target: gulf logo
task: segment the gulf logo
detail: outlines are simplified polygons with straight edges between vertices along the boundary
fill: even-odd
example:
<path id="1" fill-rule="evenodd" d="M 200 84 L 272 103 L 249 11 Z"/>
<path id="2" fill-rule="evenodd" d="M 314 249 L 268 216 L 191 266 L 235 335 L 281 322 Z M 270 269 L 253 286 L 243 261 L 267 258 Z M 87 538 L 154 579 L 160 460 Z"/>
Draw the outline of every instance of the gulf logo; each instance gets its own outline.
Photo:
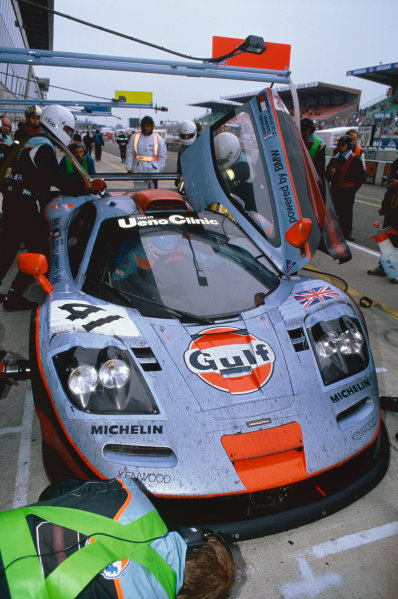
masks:
<path id="1" fill-rule="evenodd" d="M 215 388 L 234 395 L 251 393 L 256 391 L 266 384 L 272 374 L 275 355 L 271 347 L 265 342 L 248 333 L 244 333 L 235 328 L 229 327 L 222 327 L 203 330 L 198 338 L 192 341 L 184 356 L 185 362 L 190 371 L 197 375 L 205 382 Z"/>
<path id="2" fill-rule="evenodd" d="M 105 568 L 101 571 L 101 575 L 105 578 L 109 580 L 113 580 L 119 577 L 124 570 L 125 570 L 131 561 L 126 558 L 120 561 L 116 561 L 110 564 Z"/>
<path id="3" fill-rule="evenodd" d="M 112 580 L 119 578 L 122 572 L 126 569 L 130 562 L 129 558 L 125 558 L 122 560 L 118 560 L 110 564 L 103 569 L 100 573 L 105 579 Z M 93 543 L 96 539 L 90 538 L 86 540 L 86 545 Z"/>

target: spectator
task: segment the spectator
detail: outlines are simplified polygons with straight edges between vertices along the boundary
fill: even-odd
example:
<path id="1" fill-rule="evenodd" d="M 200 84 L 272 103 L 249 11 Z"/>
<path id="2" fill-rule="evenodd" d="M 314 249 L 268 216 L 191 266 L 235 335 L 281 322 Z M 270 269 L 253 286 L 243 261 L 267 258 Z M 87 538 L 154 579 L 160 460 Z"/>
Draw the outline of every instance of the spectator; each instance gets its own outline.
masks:
<path id="1" fill-rule="evenodd" d="M 85 135 L 83 137 L 83 141 L 86 153 L 87 154 L 91 156 L 92 148 L 92 137 L 89 131 L 87 131 Z"/>
<path id="2" fill-rule="evenodd" d="M 300 123 L 301 133 L 304 142 L 308 150 L 316 170 L 321 181 L 321 190 L 323 191 L 324 187 L 325 173 L 325 158 L 326 146 L 319 136 L 315 135 L 315 127 L 311 118 L 303 118 Z"/>
<path id="3" fill-rule="evenodd" d="M 391 166 L 391 180 L 388 184 L 388 188 L 383 199 L 379 214 L 384 216 L 383 224 L 383 228 L 391 227 L 398 232 L 398 159 L 396 159 Z M 376 268 L 367 271 L 368 276 L 369 275 L 385 277 L 387 276 L 380 262 Z M 398 248 L 398 235 L 390 235 L 389 238 L 394 247 Z M 393 278 L 389 280 L 394 284 L 398 284 L 398 278 Z"/>
<path id="4" fill-rule="evenodd" d="M 62 175 L 56 157 L 54 147 L 47 134 L 49 133 L 65 145 L 69 143 L 75 124 L 75 120 L 71 112 L 64 107 L 52 104 L 43 110 L 38 127 L 42 126 L 40 133 L 31 137 L 26 144 L 22 144 L 18 154 L 12 165 L 11 173 L 8 178 L 3 203 L 3 222 L 0 240 L 0 282 L 8 272 L 13 263 L 22 241 L 28 251 L 48 255 L 48 226 L 44 214 L 45 206 L 51 198 L 50 188 L 53 186 L 65 193 L 78 195 L 90 190 L 101 191 L 107 185 L 101 180 L 90 181 L 78 180 Z M 36 305 L 25 298 L 22 294 L 31 282 L 31 277 L 19 271 L 8 293 L 3 299 L 3 308 L 8 311 L 33 309 Z"/>
<path id="5" fill-rule="evenodd" d="M 197 121 L 196 120 L 197 136 L 198 138 L 201 135 L 202 131 L 202 126 L 201 122 Z"/>
<path id="6" fill-rule="evenodd" d="M 97 161 L 101 161 L 102 151 L 103 145 L 104 147 L 104 142 L 103 137 L 99 130 L 100 129 L 97 129 L 93 138 L 95 151 L 95 158 Z"/>
<path id="7" fill-rule="evenodd" d="M 84 148 L 82 142 L 75 142 L 70 145 L 69 149 L 73 155 L 87 173 L 91 175 L 96 173 L 95 169 L 95 165 L 94 161 L 90 155 L 85 154 Z M 60 169 L 63 174 L 71 175 L 75 177 L 81 178 L 81 176 L 74 166 L 72 162 L 67 156 L 63 156 L 60 162 Z"/>
<path id="8" fill-rule="evenodd" d="M 141 130 L 131 137 L 127 146 L 126 159 L 125 163 L 127 172 L 132 173 L 140 173 L 155 174 L 161 172 L 164 168 L 166 162 L 167 152 L 166 145 L 161 136 L 154 132 L 154 120 L 149 116 L 144 116 L 140 124 Z M 149 180 L 142 182 L 135 183 L 135 188 L 138 189 L 155 187 L 153 181 Z"/>
<path id="9" fill-rule="evenodd" d="M 116 138 L 117 144 L 118 144 L 121 158 L 121 162 L 125 162 L 126 156 L 126 151 L 127 145 L 129 141 L 129 137 L 128 136 L 124 130 L 123 130 L 121 131 L 120 131 Z"/>
<path id="10" fill-rule="evenodd" d="M 186 529 L 185 539 L 177 531 L 169 531 L 157 511 L 133 479 L 102 480 L 83 482 L 70 479 L 50 485 L 43 491 L 39 503 L 0 514 L 0 549 L 12 542 L 15 558 L 7 566 L 0 581 L 0 596 L 5 597 L 58 597 L 62 596 L 104 599 L 114 597 L 161 599 L 176 597 L 184 599 L 227 599 L 235 583 L 236 569 L 232 555 L 222 542 L 210 533 L 206 535 L 199 529 Z M 37 567 L 20 570 L 26 556 L 35 557 L 31 554 L 41 554 Z M 17 541 L 12 539 L 15 527 L 22 532 Z M 50 578 L 51 594 L 46 590 Z M 73 586 L 69 577 L 73 577 Z"/>
<path id="11" fill-rule="evenodd" d="M 363 167 L 366 170 L 365 154 L 360 145 L 358 142 L 358 134 L 357 130 L 353 129 L 349 129 L 346 133 L 351 139 L 351 148 L 355 155 L 359 157 L 362 161 Z"/>
<path id="12" fill-rule="evenodd" d="M 18 128 L 14 135 L 14 141 L 20 141 L 26 137 L 41 132 L 40 122 L 40 118 L 42 111 L 40 107 L 36 105 L 31 105 L 26 108 L 25 113 L 26 121 L 18 123 Z"/>
<path id="13" fill-rule="evenodd" d="M 355 194 L 364 182 L 366 177 L 366 174 L 361 161 L 351 150 L 351 138 L 347 135 L 343 135 L 338 142 L 336 155 L 331 158 L 326 170 L 326 177 L 330 184 L 331 193 L 341 229 L 346 240 L 354 241 L 355 239 L 352 233 L 353 211 L 353 207 L 355 199 Z"/>

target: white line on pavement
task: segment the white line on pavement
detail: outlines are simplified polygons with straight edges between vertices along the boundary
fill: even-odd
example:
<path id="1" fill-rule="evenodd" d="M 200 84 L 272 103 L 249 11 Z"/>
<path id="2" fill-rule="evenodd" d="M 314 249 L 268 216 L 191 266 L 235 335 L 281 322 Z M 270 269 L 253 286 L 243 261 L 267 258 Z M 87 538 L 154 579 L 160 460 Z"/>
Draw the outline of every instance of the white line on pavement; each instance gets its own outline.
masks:
<path id="1" fill-rule="evenodd" d="M 8 427 L 0 428 L 0 435 L 3 435 L 16 433 L 20 433 L 22 429 L 21 430 L 21 426 L 17 426 L 19 427 Z"/>
<path id="2" fill-rule="evenodd" d="M 376 373 L 388 372 L 387 371 L 387 369 L 383 367 L 378 367 L 380 368 L 376 368 Z"/>
<path id="3" fill-rule="evenodd" d="M 378 257 L 380 256 L 380 253 L 378 252 L 365 247 L 352 242 L 348 242 L 348 245 L 364 252 L 372 255 Z"/>
<path id="4" fill-rule="evenodd" d="M 17 508 L 26 505 L 27 501 L 29 480 L 32 429 L 34 406 L 32 394 L 30 391 L 25 394 L 24 408 L 18 456 L 17 470 L 14 491 L 13 508 Z"/>
<path id="5" fill-rule="evenodd" d="M 308 551 L 317 558 L 322 558 L 328 555 L 337 553 L 389 537 L 398 534 L 398 520 L 390 523 L 371 529 L 348 535 L 311 547 Z"/>
<path id="6" fill-rule="evenodd" d="M 307 562 L 302 556 L 298 558 L 300 572 L 303 580 L 293 583 L 287 583 L 282 586 L 281 590 L 285 598 L 285 599 L 314 598 L 318 596 L 319 594 L 324 593 L 333 587 L 342 586 L 342 579 L 340 575 L 331 572 L 319 577 L 314 576 Z"/>

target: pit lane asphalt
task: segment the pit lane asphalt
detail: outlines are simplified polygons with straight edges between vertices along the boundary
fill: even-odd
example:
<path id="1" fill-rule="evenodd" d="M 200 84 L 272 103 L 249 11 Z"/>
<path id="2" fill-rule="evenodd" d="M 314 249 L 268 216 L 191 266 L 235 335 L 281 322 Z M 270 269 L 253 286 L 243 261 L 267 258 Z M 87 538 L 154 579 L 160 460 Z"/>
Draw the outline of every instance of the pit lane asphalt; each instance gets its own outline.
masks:
<path id="1" fill-rule="evenodd" d="M 335 514 L 317 522 L 283 533 L 237 544 L 232 550 L 238 566 L 238 582 L 232 595 L 233 599 L 391 599 L 395 596 L 398 585 L 398 571 L 396 565 L 398 530 L 398 443 L 395 438 L 398 428 L 398 414 L 383 411 L 382 415 L 389 433 L 391 449 L 391 462 L 387 474 L 377 487 L 357 502 Z M 375 242 L 362 243 L 361 239 L 371 231 L 384 190 L 365 184 L 357 197 L 354 216 L 354 232 L 358 243 L 350 244 L 354 258 L 346 265 L 340 265 L 318 252 L 309 267 L 344 278 L 356 300 L 365 295 L 376 301 L 371 307 L 363 309 L 370 336 L 373 355 L 377 367 L 380 395 L 397 395 L 396 374 L 398 363 L 398 286 L 390 284 L 388 280 L 367 276 L 365 271 L 377 264 L 377 256 L 365 252 L 362 248 L 377 250 Z M 0 401 L 0 451 L 3 479 L 0 489 L 0 511 L 34 502 L 48 483 L 41 461 L 41 438 L 38 420 L 34 413 L 29 381 L 23 381 L 11 389 L 7 397 Z M 28 357 L 29 312 L 6 313 L 0 307 L 0 347 Z M 97 172 L 125 172 L 113 142 L 107 142 L 102 162 L 96 163 Z M 41 299 L 41 291 L 34 283 L 28 291 L 30 299 Z M 15 267 L 0 288 L 1 293 L 6 292 L 15 273 Z M 175 167 L 175 154 L 169 153 L 166 170 L 172 172 Z"/>

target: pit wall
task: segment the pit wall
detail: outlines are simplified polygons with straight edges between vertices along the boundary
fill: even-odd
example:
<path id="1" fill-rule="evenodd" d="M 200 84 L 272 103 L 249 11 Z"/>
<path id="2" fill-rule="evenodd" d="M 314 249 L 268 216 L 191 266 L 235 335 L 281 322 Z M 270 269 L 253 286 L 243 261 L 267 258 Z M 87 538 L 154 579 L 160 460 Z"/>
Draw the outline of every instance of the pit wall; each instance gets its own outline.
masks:
<path id="1" fill-rule="evenodd" d="M 391 177 L 391 168 L 392 162 L 383 161 L 377 160 L 370 160 L 366 159 L 366 172 L 367 174 L 366 183 L 382 186 L 386 186 L 386 182 L 381 178 L 384 176 Z"/>

